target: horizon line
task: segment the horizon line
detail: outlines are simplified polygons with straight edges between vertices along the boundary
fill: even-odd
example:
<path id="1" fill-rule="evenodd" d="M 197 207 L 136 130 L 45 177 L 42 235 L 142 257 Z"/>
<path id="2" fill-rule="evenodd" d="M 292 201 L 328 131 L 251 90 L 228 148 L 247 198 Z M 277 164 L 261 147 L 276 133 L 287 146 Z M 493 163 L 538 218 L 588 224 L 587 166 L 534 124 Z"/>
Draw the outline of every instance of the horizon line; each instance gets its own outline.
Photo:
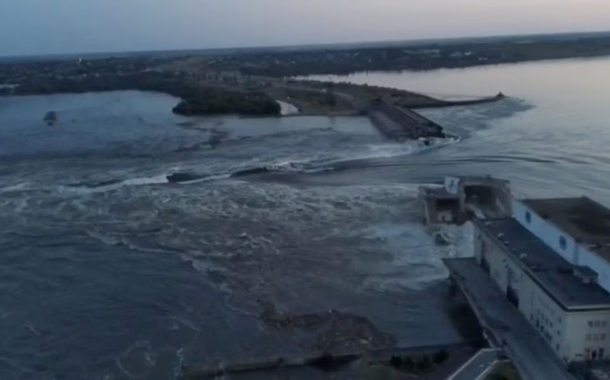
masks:
<path id="1" fill-rule="evenodd" d="M 27 55 L 0 55 L 0 61 L 7 60 L 18 60 L 22 59 L 26 60 L 48 58 L 64 58 L 80 56 L 103 56 L 109 58 L 113 56 L 124 55 L 132 55 L 165 54 L 193 52 L 216 52 L 220 53 L 224 51 L 228 52 L 233 51 L 237 52 L 260 51 L 282 49 L 288 50 L 293 49 L 310 49 L 315 50 L 316 48 L 347 47 L 361 45 L 371 45 L 362 48 L 381 46 L 378 47 L 404 44 L 423 45 L 436 42 L 468 41 L 510 38 L 537 37 L 568 36 L 591 35 L 589 36 L 602 35 L 608 35 L 610 38 L 610 30 L 601 31 L 562 32 L 558 32 L 527 34 L 487 35 L 479 35 L 452 37 L 440 37 L 413 39 L 379 40 L 370 40 L 346 42 L 312 43 L 289 45 L 263 45 L 247 47 L 241 46 L 227 47 L 205 48 L 160 49 L 146 50 L 125 50 L 90 52 L 33 54 Z"/>

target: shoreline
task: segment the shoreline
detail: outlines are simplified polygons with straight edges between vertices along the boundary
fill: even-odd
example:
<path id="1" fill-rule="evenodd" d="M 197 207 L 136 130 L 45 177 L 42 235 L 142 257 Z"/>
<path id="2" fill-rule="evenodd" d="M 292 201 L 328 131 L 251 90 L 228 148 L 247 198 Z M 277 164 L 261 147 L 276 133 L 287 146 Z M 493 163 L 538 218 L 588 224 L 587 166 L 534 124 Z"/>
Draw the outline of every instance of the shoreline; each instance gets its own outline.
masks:
<path id="1" fill-rule="evenodd" d="M 6 67 L 0 66 L 0 77 L 17 85 L 0 87 L 0 96 L 17 96 L 95 93 L 117 91 L 140 91 L 166 94 L 178 98 L 178 104 L 171 110 L 175 114 L 186 116 L 220 116 L 227 115 L 245 117 L 344 116 L 368 116 L 374 123 L 373 110 L 379 114 L 379 105 L 383 104 L 400 109 L 430 108 L 473 105 L 501 100 L 503 95 L 463 101 L 448 101 L 409 91 L 386 87 L 283 78 L 279 79 L 269 76 L 248 76 L 239 71 L 211 71 L 207 68 L 199 66 L 200 61 L 189 61 L 171 60 L 160 65 L 159 62 L 138 61 L 139 66 L 128 70 L 135 62 L 124 60 L 96 61 L 91 63 L 99 66 L 103 73 L 90 72 L 83 75 L 82 61 L 73 62 L 26 64 Z M 437 137 L 440 133 L 436 131 L 428 136 L 428 129 L 422 125 L 415 131 L 411 122 L 405 121 L 405 125 L 398 127 L 403 129 L 402 136 Z M 7 69 L 9 73 L 17 70 L 21 76 L 7 76 L 2 69 Z M 54 109 L 48 109 L 47 116 L 55 113 Z M 148 66 L 155 63 L 154 69 Z M 48 123 L 48 118 L 41 116 Z M 50 68 L 56 67 L 57 72 Z"/>
<path id="2" fill-rule="evenodd" d="M 493 62 L 483 62 L 467 64 L 443 65 L 433 66 L 424 68 L 410 67 L 400 67 L 388 69 L 379 69 L 346 71 L 336 70 L 338 71 L 319 72 L 308 74 L 301 74 L 289 77 L 298 80 L 310 80 L 309 77 L 316 76 L 330 76 L 347 77 L 354 74 L 365 73 L 385 73 L 389 72 L 398 73 L 421 73 L 445 70 L 462 70 L 474 68 L 479 68 L 503 66 L 538 63 L 552 62 L 556 61 L 558 62 L 576 60 L 610 59 L 610 51 L 597 54 L 579 55 L 573 55 L 562 57 L 536 58 L 515 60 L 509 60 Z"/>

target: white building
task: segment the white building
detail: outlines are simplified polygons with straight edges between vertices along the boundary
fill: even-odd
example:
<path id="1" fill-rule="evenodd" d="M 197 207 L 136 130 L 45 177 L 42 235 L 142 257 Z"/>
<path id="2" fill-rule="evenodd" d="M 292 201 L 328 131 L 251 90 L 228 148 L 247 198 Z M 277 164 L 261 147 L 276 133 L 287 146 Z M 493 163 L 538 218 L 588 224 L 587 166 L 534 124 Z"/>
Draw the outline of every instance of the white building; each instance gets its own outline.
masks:
<path id="1" fill-rule="evenodd" d="M 513 218 L 475 220 L 475 256 L 478 263 L 495 281 L 508 298 L 523 314 L 538 331 L 559 357 L 567 361 L 600 360 L 610 358 L 610 210 L 585 197 L 556 199 L 512 201 Z"/>

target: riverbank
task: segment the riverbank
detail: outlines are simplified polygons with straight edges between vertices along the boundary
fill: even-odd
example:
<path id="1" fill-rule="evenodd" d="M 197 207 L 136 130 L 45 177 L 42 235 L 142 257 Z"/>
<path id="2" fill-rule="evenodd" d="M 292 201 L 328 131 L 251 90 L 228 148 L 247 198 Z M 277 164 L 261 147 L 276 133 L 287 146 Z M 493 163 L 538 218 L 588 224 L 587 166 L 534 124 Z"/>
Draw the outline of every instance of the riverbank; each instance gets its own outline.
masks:
<path id="1" fill-rule="evenodd" d="M 104 92 L 132 90 L 163 93 L 177 97 L 182 100 L 172 109 L 174 113 L 187 116 L 237 114 L 255 116 L 276 116 L 280 114 L 281 107 L 275 100 L 260 92 L 254 91 L 238 91 L 227 88 L 208 86 L 203 82 L 194 83 L 187 77 L 177 74 L 168 74 L 153 72 L 146 72 L 123 75 L 108 74 L 104 75 L 99 74 L 74 77 L 41 78 L 35 77 L 21 83 L 17 86 L 3 90 L 0 95 L 9 96 L 40 95 L 79 93 Z"/>
<path id="2" fill-rule="evenodd" d="M 412 108 L 448 107 L 454 105 L 470 105 L 499 100 L 503 97 L 493 97 L 457 102 L 449 102 L 409 91 L 386 87 L 315 81 L 243 75 L 240 71 L 212 71 L 199 60 L 177 60 L 161 65 L 153 61 L 149 63 L 155 67 L 145 67 L 146 60 L 134 62 L 135 72 L 131 72 L 124 60 L 112 60 L 90 73 L 88 63 L 85 69 L 82 61 L 54 64 L 28 63 L 0 66 L 0 76 L 17 85 L 0 88 L 0 95 L 8 96 L 39 95 L 134 90 L 163 93 L 177 97 L 181 100 L 172 110 L 176 115 L 193 116 L 238 115 L 249 117 L 288 116 L 335 116 L 368 115 L 385 137 L 398 141 L 444 136 L 440 125 L 430 129 L 431 122 L 412 122 L 418 118 L 399 116 L 405 112 L 391 112 L 395 109 L 408 111 Z M 41 116 L 48 125 L 55 125 L 49 118 Z M 46 110 L 46 115 L 57 114 L 54 109 Z M 286 111 L 286 103 L 294 107 Z M 380 110 L 379 104 L 389 106 Z M 112 73 L 113 68 L 120 71 Z"/>
<path id="3" fill-rule="evenodd" d="M 278 51 L 269 50 L 264 53 L 247 53 L 221 56 L 208 61 L 208 66 L 212 69 L 238 71 L 245 75 L 276 77 L 288 77 L 312 75 L 344 75 L 354 72 L 379 71 L 423 71 L 439 69 L 463 68 L 488 65 L 574 58 L 597 57 L 610 55 L 610 34 L 600 34 L 567 36 L 563 35 L 551 36 L 518 36 L 498 38 L 446 41 L 433 41 L 421 43 L 382 43 L 365 46 L 354 45 L 349 48 L 331 48 Z M 257 65 L 251 64 L 256 59 Z"/>

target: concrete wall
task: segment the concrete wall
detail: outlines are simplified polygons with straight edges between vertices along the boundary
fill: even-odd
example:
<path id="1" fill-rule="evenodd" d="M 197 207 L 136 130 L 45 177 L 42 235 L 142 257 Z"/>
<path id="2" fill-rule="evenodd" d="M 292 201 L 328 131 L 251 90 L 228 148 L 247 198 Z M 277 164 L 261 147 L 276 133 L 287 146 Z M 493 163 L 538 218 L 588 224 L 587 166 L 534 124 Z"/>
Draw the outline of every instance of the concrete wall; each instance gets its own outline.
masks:
<path id="1" fill-rule="evenodd" d="M 424 199 L 424 200 L 421 201 L 422 207 L 422 211 L 424 216 L 425 222 L 426 225 L 430 225 L 433 224 L 433 219 L 435 219 L 436 213 L 436 209 L 435 204 Z"/>
<path id="2" fill-rule="evenodd" d="M 459 193 L 460 189 L 460 185 L 461 179 L 457 177 L 445 177 L 444 184 L 445 189 L 448 193 L 456 195 Z"/>
<path id="3" fill-rule="evenodd" d="M 484 257 L 489 264 L 490 276 L 499 286 L 503 293 L 507 292 L 509 285 L 515 288 L 520 288 L 522 284 L 523 274 L 519 267 L 515 263 L 508 259 L 501 248 L 495 245 L 495 243 L 485 235 L 475 228 L 475 258 L 480 265 Z"/>
<path id="4" fill-rule="evenodd" d="M 512 208 L 512 202 L 513 200 L 510 187 L 508 184 L 503 187 L 494 189 L 494 194 L 496 198 L 495 205 L 498 211 L 500 216 L 504 216 L 508 217 L 513 215 Z"/>
<path id="5" fill-rule="evenodd" d="M 512 211 L 513 209 L 513 217 L 523 226 L 540 239 L 549 247 L 569 262 L 576 265 L 578 259 L 578 249 L 574 238 L 558 229 L 546 220 L 542 218 L 524 204 L 517 200 L 513 200 Z"/>
<path id="6" fill-rule="evenodd" d="M 594 349 L 599 357 L 599 349 L 603 349 L 603 355 L 610 358 L 610 311 L 578 312 L 569 312 L 563 309 L 542 289 L 529 276 L 504 250 L 477 228 L 475 232 L 475 258 L 480 265 L 484 256 L 489 266 L 490 275 L 504 294 L 508 293 L 509 285 L 517 294 L 519 301 L 518 309 L 534 327 L 555 353 L 559 357 L 568 362 L 590 359 Z M 593 327 L 588 323 L 592 321 Z M 589 355 L 587 359 L 587 349 Z"/>

